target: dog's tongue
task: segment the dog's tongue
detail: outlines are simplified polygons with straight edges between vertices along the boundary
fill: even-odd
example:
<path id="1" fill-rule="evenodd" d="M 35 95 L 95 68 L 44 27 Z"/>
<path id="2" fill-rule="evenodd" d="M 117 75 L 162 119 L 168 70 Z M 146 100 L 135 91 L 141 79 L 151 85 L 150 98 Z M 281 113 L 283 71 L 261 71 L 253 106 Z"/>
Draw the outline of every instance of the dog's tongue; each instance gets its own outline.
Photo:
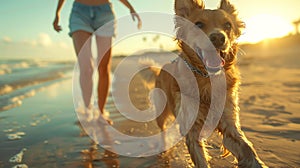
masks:
<path id="1" fill-rule="evenodd" d="M 225 65 L 225 61 L 219 54 L 216 50 L 208 51 L 206 50 L 202 50 L 202 55 L 204 64 L 209 68 L 220 68 L 224 66 Z"/>

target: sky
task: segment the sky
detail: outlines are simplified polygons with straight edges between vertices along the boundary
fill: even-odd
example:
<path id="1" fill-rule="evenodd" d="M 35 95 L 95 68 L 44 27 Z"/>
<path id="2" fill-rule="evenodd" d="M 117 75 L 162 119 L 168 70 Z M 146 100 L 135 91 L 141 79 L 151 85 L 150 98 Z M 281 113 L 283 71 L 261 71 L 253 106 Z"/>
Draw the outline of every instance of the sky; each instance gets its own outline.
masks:
<path id="1" fill-rule="evenodd" d="M 58 33 L 53 30 L 52 25 L 58 0 L 10 0 L 8 1 L 3 1 L 0 6 L 0 18 L 1 22 L 0 31 L 0 58 L 16 58 L 57 59 L 75 59 L 75 53 L 72 44 L 72 40 L 68 35 L 68 20 L 73 0 L 67 0 L 61 12 L 61 24 L 63 31 Z M 240 18 L 245 21 L 247 27 L 239 40 L 241 42 L 257 42 L 266 38 L 278 37 L 290 34 L 294 29 L 290 22 L 300 19 L 299 7 L 300 5 L 300 0 L 253 0 L 249 1 L 243 0 L 231 0 L 230 2 L 235 5 L 238 10 Z M 176 44 L 171 36 L 164 34 L 157 34 L 149 32 L 143 32 L 143 28 L 141 33 L 135 33 L 125 36 L 121 40 L 118 36 L 114 39 L 113 50 L 113 55 L 128 55 L 133 54 L 142 50 L 168 50 L 174 48 Z M 173 9 L 174 0 L 129 0 L 138 13 L 149 12 L 158 12 L 170 15 L 174 14 Z M 135 29 L 136 23 L 131 20 L 128 16 L 129 12 L 127 8 L 117 0 L 111 0 L 117 20 L 125 17 L 126 22 Z M 219 4 L 219 0 L 205 0 L 206 8 L 215 9 Z M 163 24 L 152 20 L 150 24 L 157 25 Z M 117 32 L 125 26 L 117 24 Z M 143 20 L 145 25 L 149 19 Z"/>

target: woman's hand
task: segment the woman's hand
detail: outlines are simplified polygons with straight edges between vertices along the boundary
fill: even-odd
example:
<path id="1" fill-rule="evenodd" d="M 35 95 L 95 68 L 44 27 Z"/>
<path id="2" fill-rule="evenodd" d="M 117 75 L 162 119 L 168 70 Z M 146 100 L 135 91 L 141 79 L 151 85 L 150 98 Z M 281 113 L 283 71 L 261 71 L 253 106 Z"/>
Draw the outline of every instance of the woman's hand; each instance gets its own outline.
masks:
<path id="1" fill-rule="evenodd" d="M 60 11 L 65 1 L 66 0 L 59 0 L 55 14 L 55 19 L 53 23 L 53 29 L 54 27 L 55 31 L 60 32 L 62 29 L 60 25 L 59 26 L 60 16 Z"/>
<path id="2" fill-rule="evenodd" d="M 134 9 L 130 3 L 126 0 L 120 0 L 120 2 L 124 4 L 130 11 L 133 21 L 135 21 L 135 17 L 138 21 L 138 26 L 137 24 L 138 29 L 141 29 L 142 25 L 142 22 L 139 16 Z"/>
<path id="3" fill-rule="evenodd" d="M 60 25 L 59 24 L 60 17 L 57 15 L 55 18 L 54 22 L 53 23 L 53 28 L 56 30 L 54 31 L 60 32 L 62 29 Z"/>
<path id="4" fill-rule="evenodd" d="M 130 11 L 133 21 L 135 21 L 135 17 L 138 21 L 138 24 L 137 25 L 138 29 L 141 29 L 142 25 L 142 22 L 138 14 L 133 10 L 131 11 Z"/>

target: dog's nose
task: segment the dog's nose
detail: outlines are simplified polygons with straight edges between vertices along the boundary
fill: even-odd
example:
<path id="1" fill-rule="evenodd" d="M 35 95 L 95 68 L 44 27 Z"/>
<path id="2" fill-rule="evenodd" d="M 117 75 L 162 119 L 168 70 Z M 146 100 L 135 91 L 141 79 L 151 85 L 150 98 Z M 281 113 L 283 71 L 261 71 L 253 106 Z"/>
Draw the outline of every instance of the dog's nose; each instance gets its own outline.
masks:
<path id="1" fill-rule="evenodd" d="M 225 43 L 225 35 L 222 33 L 214 33 L 210 34 L 209 38 L 212 43 L 213 43 L 216 48 L 222 47 Z"/>

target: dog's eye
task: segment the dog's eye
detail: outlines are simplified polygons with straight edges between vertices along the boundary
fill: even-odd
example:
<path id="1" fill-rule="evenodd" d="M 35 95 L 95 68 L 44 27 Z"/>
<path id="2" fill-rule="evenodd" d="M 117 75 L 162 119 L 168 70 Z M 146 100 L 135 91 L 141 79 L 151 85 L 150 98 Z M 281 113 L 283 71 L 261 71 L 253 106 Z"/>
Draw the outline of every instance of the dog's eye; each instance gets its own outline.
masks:
<path id="1" fill-rule="evenodd" d="M 231 23 L 230 22 L 226 22 L 224 26 L 226 30 L 230 30 L 232 27 Z"/>
<path id="2" fill-rule="evenodd" d="M 195 24 L 198 28 L 202 29 L 204 27 L 204 23 L 202 22 L 196 22 Z"/>

